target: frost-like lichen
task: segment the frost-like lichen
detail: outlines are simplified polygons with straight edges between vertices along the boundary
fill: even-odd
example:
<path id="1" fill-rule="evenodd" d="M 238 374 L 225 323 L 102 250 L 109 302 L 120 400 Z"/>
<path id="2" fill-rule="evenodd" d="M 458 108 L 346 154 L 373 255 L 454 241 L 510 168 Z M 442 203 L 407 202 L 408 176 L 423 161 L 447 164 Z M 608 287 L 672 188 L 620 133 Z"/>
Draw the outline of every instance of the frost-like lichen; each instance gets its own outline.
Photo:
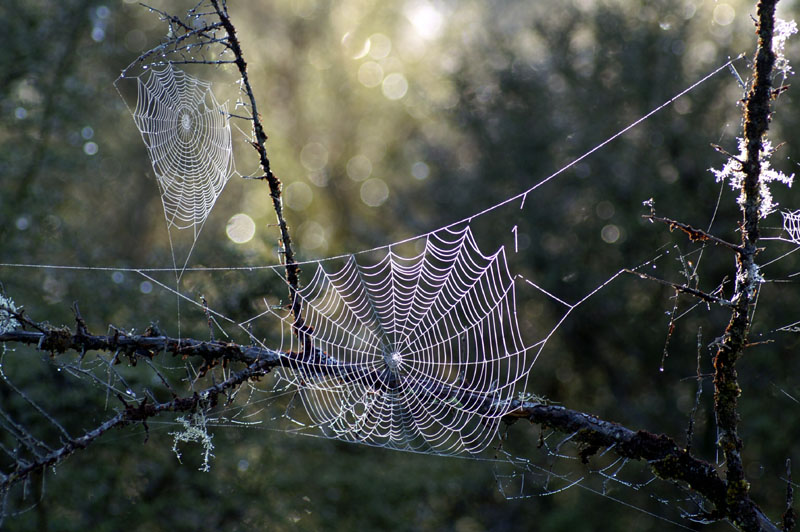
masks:
<path id="1" fill-rule="evenodd" d="M 776 57 L 774 69 L 783 74 L 784 79 L 794 73 L 789 62 L 785 55 L 785 43 L 792 35 L 798 32 L 797 23 L 793 20 L 788 21 L 780 19 L 776 19 L 773 35 L 772 50 Z"/>
<path id="2" fill-rule="evenodd" d="M 794 173 L 788 176 L 782 172 L 771 168 L 770 159 L 775 150 L 769 141 L 765 139 L 759 157 L 761 169 L 759 179 L 759 214 L 762 219 L 775 211 L 777 207 L 768 185 L 776 180 L 791 187 L 794 177 Z M 745 177 L 742 166 L 747 159 L 746 142 L 743 138 L 738 138 L 739 155 L 729 157 L 721 170 L 709 169 L 715 175 L 717 183 L 727 180 L 732 188 L 740 192 L 737 202 L 743 206 L 745 199 L 742 185 Z M 776 18 L 772 42 L 772 49 L 776 57 L 774 68 L 777 75 L 782 75 L 784 80 L 793 73 L 791 66 L 785 55 L 785 46 L 788 39 L 798 31 L 797 23 L 793 20 L 788 21 Z"/>
<path id="3" fill-rule="evenodd" d="M 770 164 L 770 159 L 775 150 L 769 140 L 764 140 L 759 156 L 761 168 L 759 179 L 759 216 L 763 218 L 775 211 L 777 207 L 768 185 L 776 180 L 790 187 L 793 183 L 794 173 L 788 176 L 778 170 L 773 169 Z M 721 170 L 709 169 L 715 176 L 717 182 L 722 182 L 727 180 L 732 189 L 740 191 L 737 201 L 741 206 L 745 202 L 743 183 L 745 175 L 741 164 L 747 159 L 746 142 L 743 138 L 738 138 L 739 155 L 729 158 Z"/>
<path id="4" fill-rule="evenodd" d="M 213 435 L 209 434 L 207 426 L 208 419 L 202 410 L 187 417 L 180 416 L 175 420 L 183 426 L 183 430 L 169 433 L 173 438 L 173 444 L 172 449 L 180 462 L 182 454 L 178 448 L 178 442 L 196 442 L 200 443 L 203 449 L 203 465 L 198 469 L 205 472 L 210 471 L 210 459 L 214 457 L 213 451 L 214 447 L 212 441 Z"/>
<path id="5" fill-rule="evenodd" d="M 17 310 L 13 300 L 0 292 L 0 334 L 12 331 L 20 327 L 20 323 L 13 317 Z"/>

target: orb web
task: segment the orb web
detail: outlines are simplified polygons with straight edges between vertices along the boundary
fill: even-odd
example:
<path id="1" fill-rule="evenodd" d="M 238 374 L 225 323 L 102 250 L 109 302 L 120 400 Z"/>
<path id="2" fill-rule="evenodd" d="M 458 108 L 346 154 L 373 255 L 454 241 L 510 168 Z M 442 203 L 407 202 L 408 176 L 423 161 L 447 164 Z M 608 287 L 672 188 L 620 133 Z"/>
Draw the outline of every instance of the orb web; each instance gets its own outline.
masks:
<path id="1" fill-rule="evenodd" d="M 165 216 L 170 227 L 179 229 L 194 228 L 196 236 L 233 171 L 232 143 L 227 104 L 218 104 L 209 83 L 193 77 L 168 64 L 163 70 L 152 69 L 146 74 L 137 78 L 137 104 L 132 114 L 148 151 L 161 193 Z"/>
<path id="2" fill-rule="evenodd" d="M 304 323 L 292 344 L 291 375 L 311 424 L 330 437 L 404 450 L 442 454 L 476 453 L 486 448 L 496 434 L 499 420 L 509 409 L 515 394 L 523 387 L 529 369 L 516 315 L 514 278 L 510 275 L 502 247 L 489 256 L 481 253 L 468 226 L 461 230 L 446 229 L 428 236 L 423 251 L 415 256 L 402 256 L 389 249 L 384 258 L 372 264 L 360 264 L 352 254 L 341 269 L 328 272 L 320 262 L 310 283 L 299 292 L 304 307 Z"/>

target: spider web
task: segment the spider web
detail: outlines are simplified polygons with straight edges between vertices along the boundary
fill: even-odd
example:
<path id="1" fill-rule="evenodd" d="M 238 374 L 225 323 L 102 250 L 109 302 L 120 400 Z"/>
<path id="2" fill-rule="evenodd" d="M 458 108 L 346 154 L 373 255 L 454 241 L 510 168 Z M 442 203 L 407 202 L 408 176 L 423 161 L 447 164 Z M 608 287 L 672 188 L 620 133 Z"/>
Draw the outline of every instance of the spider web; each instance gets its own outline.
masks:
<path id="1" fill-rule="evenodd" d="M 783 217 L 783 228 L 788 235 L 788 240 L 795 244 L 800 245 L 800 210 L 794 211 L 782 211 L 781 213 Z"/>
<path id="2" fill-rule="evenodd" d="M 169 64 L 163 70 L 151 69 L 143 76 L 137 78 L 137 103 L 132 115 L 145 143 L 161 193 L 161 197 L 168 226 L 183 229 L 192 228 L 195 239 L 233 171 L 232 141 L 227 108 L 227 104 L 218 104 L 209 83 L 193 77 Z"/>
<path id="3" fill-rule="evenodd" d="M 352 254 L 340 269 L 329 272 L 319 263 L 311 282 L 298 293 L 305 309 L 304 325 L 296 337 L 291 335 L 290 351 L 300 351 L 299 363 L 293 357 L 291 379 L 312 425 L 327 436 L 397 449 L 444 454 L 481 451 L 494 439 L 500 417 L 507 413 L 513 397 L 524 385 L 530 366 L 516 316 L 514 280 L 509 272 L 503 247 L 488 256 L 480 252 L 469 225 L 459 230 L 447 229 L 426 237 L 423 252 L 407 258 L 390 249 L 383 258 L 373 264 L 359 264 Z M 286 326 L 293 320 L 288 315 L 282 319 Z"/>

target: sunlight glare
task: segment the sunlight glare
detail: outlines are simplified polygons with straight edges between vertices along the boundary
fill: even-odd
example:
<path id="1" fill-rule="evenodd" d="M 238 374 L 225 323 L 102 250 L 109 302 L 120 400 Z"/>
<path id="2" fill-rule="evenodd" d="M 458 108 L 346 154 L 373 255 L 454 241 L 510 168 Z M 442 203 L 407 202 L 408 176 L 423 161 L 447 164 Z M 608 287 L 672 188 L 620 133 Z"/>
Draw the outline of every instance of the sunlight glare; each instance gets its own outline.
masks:
<path id="1" fill-rule="evenodd" d="M 426 1 L 422 0 L 412 2 L 406 5 L 405 14 L 419 35 L 426 40 L 434 39 L 438 36 L 442 28 L 443 18 L 442 14 L 432 5 Z"/>

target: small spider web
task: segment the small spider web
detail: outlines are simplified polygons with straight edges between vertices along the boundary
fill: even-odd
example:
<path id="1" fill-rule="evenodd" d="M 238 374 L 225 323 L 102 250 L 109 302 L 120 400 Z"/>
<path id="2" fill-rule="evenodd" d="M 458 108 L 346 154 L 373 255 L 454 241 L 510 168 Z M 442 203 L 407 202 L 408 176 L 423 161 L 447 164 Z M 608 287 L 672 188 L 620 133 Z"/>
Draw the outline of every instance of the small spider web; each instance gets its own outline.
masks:
<path id="1" fill-rule="evenodd" d="M 132 115 L 145 143 L 160 190 L 166 220 L 170 228 L 185 229 L 191 228 L 196 239 L 213 206 L 234 170 L 231 134 L 227 104 L 218 104 L 209 83 L 193 77 L 169 64 L 162 70 L 150 69 L 147 74 L 137 78 L 137 103 Z"/>
<path id="2" fill-rule="evenodd" d="M 794 211 L 782 211 L 781 213 L 783 217 L 783 228 L 788 235 L 788 240 L 800 246 L 800 210 Z"/>
<path id="3" fill-rule="evenodd" d="M 510 409 L 511 401 L 525 384 L 530 366 L 516 316 L 514 279 L 509 272 L 503 247 L 488 256 L 481 252 L 468 225 L 462 229 L 446 229 L 427 236 L 421 253 L 408 257 L 389 249 L 383 258 L 372 264 L 360 264 L 352 254 L 341 269 L 329 272 L 320 262 L 310 283 L 299 292 L 304 308 L 304 324 L 289 346 L 290 368 L 286 377 L 295 384 L 310 425 L 329 437 L 403 450 L 441 454 L 477 453 L 486 448 L 496 435 L 499 420 Z M 285 328 L 291 326 L 291 316 L 282 317 Z"/>

